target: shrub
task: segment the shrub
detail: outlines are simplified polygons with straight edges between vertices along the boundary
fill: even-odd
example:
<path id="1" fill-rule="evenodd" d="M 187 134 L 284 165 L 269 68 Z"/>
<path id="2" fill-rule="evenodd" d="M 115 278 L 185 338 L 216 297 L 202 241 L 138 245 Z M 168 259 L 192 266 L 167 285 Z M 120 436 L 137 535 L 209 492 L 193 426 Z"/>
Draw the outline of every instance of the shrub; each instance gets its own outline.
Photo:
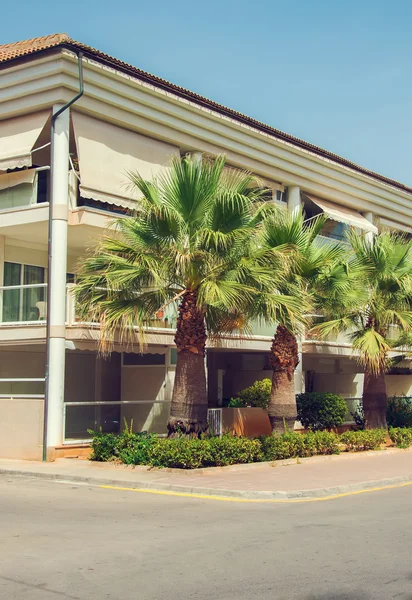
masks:
<path id="1" fill-rule="evenodd" d="M 357 430 L 364 430 L 365 428 L 365 419 L 364 415 L 363 406 L 361 403 L 355 410 L 355 411 L 350 413 L 354 421 Z"/>
<path id="2" fill-rule="evenodd" d="M 396 428 L 403 427 L 412 428 L 412 397 L 399 397 L 395 396 L 388 398 L 387 406 L 387 418 L 388 426 Z"/>
<path id="3" fill-rule="evenodd" d="M 314 432 L 310 432 L 305 435 L 305 445 L 308 451 L 312 451 L 308 456 L 316 454 L 321 455 L 340 454 L 340 439 L 338 435 L 332 432 L 322 431 L 318 431 Z"/>
<path id="4" fill-rule="evenodd" d="M 272 384 L 270 378 L 265 378 L 265 379 L 256 381 L 253 385 L 239 392 L 236 398 L 232 398 L 229 402 L 228 406 L 233 407 L 254 407 L 267 408 L 269 403 Z"/>
<path id="5" fill-rule="evenodd" d="M 386 429 L 376 429 L 372 430 L 348 431 L 340 435 L 341 442 L 346 445 L 347 450 L 357 452 L 357 451 L 374 450 L 379 449 L 382 444 L 385 443 L 387 434 Z"/>
<path id="6" fill-rule="evenodd" d="M 248 438 L 226 435 L 220 438 L 216 437 L 208 439 L 209 447 L 208 466 L 224 466 L 228 465 L 261 461 L 263 458 L 261 442 L 257 439 L 251 440 Z"/>
<path id="7" fill-rule="evenodd" d="M 276 435 L 266 436 L 261 438 L 262 448 L 265 460 L 281 460 L 291 458 L 307 456 L 307 450 L 305 447 L 305 436 L 294 432 L 287 432 L 280 435 Z"/>
<path id="8" fill-rule="evenodd" d="M 412 428 L 389 428 L 389 435 L 392 442 L 399 448 L 409 448 L 412 444 Z"/>
<path id="9" fill-rule="evenodd" d="M 170 439 L 158 439 L 152 446 L 150 452 L 150 463 L 152 466 L 173 468 L 194 469 L 202 466 L 211 462 L 210 453 L 210 443 L 209 439 L 203 439 L 179 437 Z"/>
<path id="10" fill-rule="evenodd" d="M 156 435 L 145 432 L 137 433 L 133 433 L 129 430 L 126 430 L 117 437 L 115 449 L 115 457 L 125 464 L 130 464 L 139 465 L 150 464 L 151 448 L 157 439 Z"/>
<path id="11" fill-rule="evenodd" d="M 98 431 L 88 430 L 88 432 L 92 437 L 91 447 L 92 449 L 92 453 L 90 457 L 91 460 L 96 461 L 106 462 L 113 459 L 115 454 L 115 449 L 117 441 L 116 436 L 112 433 L 103 433 L 101 429 Z"/>
<path id="12" fill-rule="evenodd" d="M 297 417 L 304 427 L 314 430 L 319 430 L 330 429 L 343 424 L 345 415 L 347 411 L 347 406 L 345 400 L 341 397 L 337 395 L 329 393 L 323 393 L 312 392 L 297 395 Z"/>

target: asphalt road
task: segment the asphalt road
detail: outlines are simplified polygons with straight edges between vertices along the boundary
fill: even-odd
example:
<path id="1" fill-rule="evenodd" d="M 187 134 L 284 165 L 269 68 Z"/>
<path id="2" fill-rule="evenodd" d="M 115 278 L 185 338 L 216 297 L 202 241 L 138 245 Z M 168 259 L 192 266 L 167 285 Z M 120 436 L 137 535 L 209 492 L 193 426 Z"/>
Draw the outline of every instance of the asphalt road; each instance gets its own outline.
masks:
<path id="1" fill-rule="evenodd" d="M 412 600 L 412 486 L 320 502 L 293 504 L 253 504 L 163 496 L 1 476 L 0 484 L 0 600 L 212 600 L 378 600 L 382 599 Z"/>

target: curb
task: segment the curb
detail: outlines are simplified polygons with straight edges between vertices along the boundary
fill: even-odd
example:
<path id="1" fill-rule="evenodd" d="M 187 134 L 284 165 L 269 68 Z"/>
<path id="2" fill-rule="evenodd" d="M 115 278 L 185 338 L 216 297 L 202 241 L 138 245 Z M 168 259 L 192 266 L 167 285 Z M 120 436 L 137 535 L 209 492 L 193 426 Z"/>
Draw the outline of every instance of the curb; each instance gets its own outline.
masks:
<path id="1" fill-rule="evenodd" d="M 401 476 L 379 480 L 368 481 L 332 487 L 290 491 L 254 491 L 228 490 L 168 484 L 163 484 L 135 481 L 124 481 L 117 479 L 103 479 L 95 477 L 76 476 L 63 473 L 43 473 L 19 470 L 0 469 L 0 475 L 35 478 L 67 483 L 79 483 L 130 490 L 142 491 L 165 492 L 195 496 L 210 496 L 214 498 L 261 500 L 283 500 L 326 499 L 353 493 L 405 484 L 412 484 L 412 475 Z"/>

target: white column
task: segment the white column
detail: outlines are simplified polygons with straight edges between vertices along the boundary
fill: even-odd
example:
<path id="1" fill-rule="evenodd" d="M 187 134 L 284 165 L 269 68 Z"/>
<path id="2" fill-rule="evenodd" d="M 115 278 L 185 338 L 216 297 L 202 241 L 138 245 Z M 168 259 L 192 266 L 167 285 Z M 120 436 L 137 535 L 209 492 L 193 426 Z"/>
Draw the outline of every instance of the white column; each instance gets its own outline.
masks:
<path id="1" fill-rule="evenodd" d="M 363 215 L 369 222 L 373 224 L 373 213 L 369 211 L 368 212 L 364 212 Z M 368 242 L 372 242 L 374 234 L 373 232 L 366 232 L 365 236 L 368 241 Z"/>
<path id="2" fill-rule="evenodd" d="M 46 384 L 46 390 L 48 401 L 47 424 L 47 449 L 63 444 L 63 419 L 65 368 L 65 336 L 67 248 L 68 213 L 68 178 L 69 156 L 69 109 L 58 116 L 52 129 L 51 152 L 51 197 L 50 201 L 51 219 L 51 239 L 49 240 L 51 255 L 49 262 L 48 284 L 50 287 L 48 296 L 49 302 L 49 332 L 50 336 L 49 357 L 49 365 Z M 53 113 L 58 110 L 61 106 L 54 106 Z"/>
<path id="3" fill-rule="evenodd" d="M 299 394 L 305 392 L 305 380 L 303 368 L 303 359 L 302 348 L 302 344 L 299 340 L 298 345 L 299 354 L 298 355 L 299 359 L 299 363 L 295 370 L 294 374 L 294 378 L 295 394 Z"/>
<path id="4" fill-rule="evenodd" d="M 287 201 L 288 209 L 291 211 L 301 207 L 301 203 L 300 190 L 299 186 L 289 186 L 288 189 L 287 197 Z"/>

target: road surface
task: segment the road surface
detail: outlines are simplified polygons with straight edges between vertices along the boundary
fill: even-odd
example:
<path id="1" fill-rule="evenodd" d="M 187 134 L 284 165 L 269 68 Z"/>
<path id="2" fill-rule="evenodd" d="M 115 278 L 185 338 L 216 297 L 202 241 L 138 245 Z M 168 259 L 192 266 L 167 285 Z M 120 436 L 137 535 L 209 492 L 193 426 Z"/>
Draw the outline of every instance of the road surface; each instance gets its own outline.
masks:
<path id="1" fill-rule="evenodd" d="M 293 600 L 412 600 L 412 486 L 351 496 L 333 500 L 294 504 L 264 504 L 195 499 L 115 490 L 7 476 L 0 476 L 0 600 Z"/>

